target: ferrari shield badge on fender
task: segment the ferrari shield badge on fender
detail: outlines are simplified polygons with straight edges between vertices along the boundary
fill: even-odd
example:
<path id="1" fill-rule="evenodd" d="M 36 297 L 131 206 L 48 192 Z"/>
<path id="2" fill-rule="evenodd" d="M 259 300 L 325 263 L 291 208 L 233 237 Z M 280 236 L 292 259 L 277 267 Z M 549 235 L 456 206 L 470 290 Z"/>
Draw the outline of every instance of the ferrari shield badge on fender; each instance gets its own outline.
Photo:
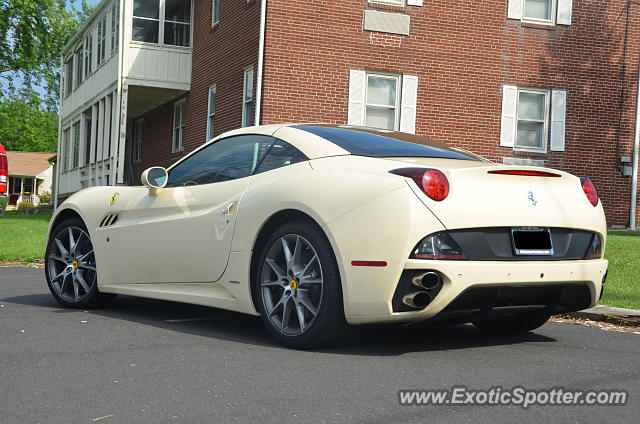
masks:
<path id="1" fill-rule="evenodd" d="M 112 206 L 117 200 L 119 196 L 119 193 L 114 193 L 110 198 L 110 206 Z"/>

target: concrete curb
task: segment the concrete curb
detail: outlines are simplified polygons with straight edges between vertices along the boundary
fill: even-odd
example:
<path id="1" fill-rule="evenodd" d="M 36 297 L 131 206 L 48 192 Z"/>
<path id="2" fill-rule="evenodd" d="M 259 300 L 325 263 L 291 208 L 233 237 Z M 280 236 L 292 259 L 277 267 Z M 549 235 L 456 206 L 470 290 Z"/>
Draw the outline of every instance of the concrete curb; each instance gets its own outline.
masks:
<path id="1" fill-rule="evenodd" d="M 598 305 L 592 308 L 566 314 L 571 317 L 590 319 L 596 321 L 600 321 L 616 323 L 623 323 L 630 326 L 636 326 L 640 327 L 640 310 L 612 307 L 604 305 Z"/>

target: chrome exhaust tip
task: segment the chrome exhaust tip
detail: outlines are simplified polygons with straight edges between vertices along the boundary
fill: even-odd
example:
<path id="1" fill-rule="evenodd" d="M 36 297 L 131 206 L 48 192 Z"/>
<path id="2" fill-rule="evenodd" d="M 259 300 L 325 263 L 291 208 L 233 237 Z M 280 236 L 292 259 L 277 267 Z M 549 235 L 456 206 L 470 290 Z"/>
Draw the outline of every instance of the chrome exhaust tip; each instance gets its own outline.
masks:
<path id="1" fill-rule="evenodd" d="M 431 302 L 432 298 L 430 294 L 423 291 L 415 292 L 407 294 L 403 297 L 402 302 L 406 305 L 416 309 L 423 309 Z"/>
<path id="2" fill-rule="evenodd" d="M 412 280 L 413 284 L 418 287 L 427 290 L 432 290 L 437 288 L 443 284 L 440 277 L 436 272 L 430 271 L 423 274 L 416 275 Z"/>

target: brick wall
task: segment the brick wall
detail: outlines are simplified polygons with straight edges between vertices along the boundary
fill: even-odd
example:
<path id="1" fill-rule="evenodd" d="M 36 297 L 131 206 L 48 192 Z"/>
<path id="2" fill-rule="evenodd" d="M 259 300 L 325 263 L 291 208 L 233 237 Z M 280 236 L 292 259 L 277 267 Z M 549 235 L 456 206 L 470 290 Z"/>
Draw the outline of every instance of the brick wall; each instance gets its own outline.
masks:
<path id="1" fill-rule="evenodd" d="M 347 119 L 349 69 L 362 69 L 419 75 L 419 84 L 416 129 L 418 133 L 468 149 L 496 161 L 509 157 L 544 159 L 547 165 L 592 178 L 599 189 L 610 225 L 628 225 L 630 179 L 621 177 L 617 168 L 616 147 L 618 131 L 626 0 L 574 0 L 571 26 L 553 26 L 531 25 L 507 19 L 507 0 L 464 1 L 433 0 L 420 7 L 373 6 L 367 0 L 315 1 L 268 0 L 262 123 L 303 122 L 345 123 Z M 543 154 L 522 154 L 499 146 L 502 93 L 501 87 L 505 84 L 536 88 L 567 90 L 566 151 Z M 640 40 L 640 5 L 631 9 L 626 60 L 625 97 L 620 128 L 618 155 L 630 155 L 633 141 Z M 362 30 L 363 10 L 368 8 L 385 9 L 411 15 L 410 36 L 366 32 Z M 194 49 L 194 82 L 197 56 Z"/>

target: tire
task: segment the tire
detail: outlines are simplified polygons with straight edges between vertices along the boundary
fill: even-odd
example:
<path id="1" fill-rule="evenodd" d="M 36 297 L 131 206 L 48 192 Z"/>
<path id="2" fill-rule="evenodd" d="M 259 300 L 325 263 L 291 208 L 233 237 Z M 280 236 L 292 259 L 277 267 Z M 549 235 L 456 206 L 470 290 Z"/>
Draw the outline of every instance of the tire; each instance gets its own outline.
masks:
<path id="1" fill-rule="evenodd" d="M 260 252 L 254 282 L 254 291 L 256 302 L 264 324 L 270 334 L 281 343 L 289 347 L 304 349 L 316 348 L 330 345 L 339 341 L 347 327 L 344 312 L 341 282 L 338 267 L 330 244 L 320 229 L 305 222 L 298 221 L 285 224 L 276 229 L 267 240 Z"/>
<path id="2" fill-rule="evenodd" d="M 90 308 L 99 306 L 116 297 L 113 295 L 100 293 L 98 289 L 95 257 L 91 240 L 83 221 L 77 218 L 71 218 L 63 221 L 52 230 L 45 254 L 45 273 L 48 286 L 55 300 L 66 308 Z"/>
<path id="3" fill-rule="evenodd" d="M 551 316 L 551 313 L 544 311 L 539 311 L 537 312 L 531 312 L 510 317 L 481 321 L 474 321 L 473 324 L 478 328 L 484 331 L 499 333 L 524 333 L 538 328 L 547 322 Z"/>

